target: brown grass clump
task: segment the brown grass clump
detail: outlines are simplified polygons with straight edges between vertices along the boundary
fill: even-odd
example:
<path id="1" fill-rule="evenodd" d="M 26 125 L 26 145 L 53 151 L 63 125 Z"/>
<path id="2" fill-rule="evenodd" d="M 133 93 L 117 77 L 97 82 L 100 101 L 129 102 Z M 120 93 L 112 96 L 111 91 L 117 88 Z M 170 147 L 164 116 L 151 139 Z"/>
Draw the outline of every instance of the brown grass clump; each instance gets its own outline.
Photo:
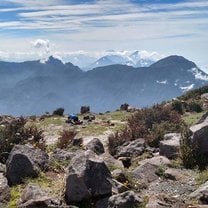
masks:
<path id="1" fill-rule="evenodd" d="M 71 129 L 67 129 L 69 130 L 64 130 L 60 133 L 60 137 L 58 138 L 57 147 L 61 149 L 67 148 L 69 144 L 71 144 L 73 140 L 77 133 L 77 132 Z"/>

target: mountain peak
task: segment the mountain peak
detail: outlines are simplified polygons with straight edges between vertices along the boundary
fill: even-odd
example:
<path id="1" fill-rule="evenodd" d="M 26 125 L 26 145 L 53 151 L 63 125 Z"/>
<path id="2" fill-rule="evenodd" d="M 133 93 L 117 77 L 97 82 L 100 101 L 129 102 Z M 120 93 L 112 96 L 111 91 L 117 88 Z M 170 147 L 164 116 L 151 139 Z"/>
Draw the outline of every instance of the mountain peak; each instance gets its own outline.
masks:
<path id="1" fill-rule="evenodd" d="M 61 65 L 59 64 L 63 65 L 63 62 L 59 59 L 53 56 L 52 56 L 48 57 L 48 59 L 44 62 L 47 64 L 52 64 L 55 65 L 53 64 L 57 65 Z"/>
<path id="2" fill-rule="evenodd" d="M 197 67 L 195 63 L 190 61 L 182 56 L 172 55 L 170 56 L 169 56 L 160 60 L 155 63 L 151 65 L 151 67 L 158 68 L 171 67 L 169 66 L 173 67 L 173 66 L 178 68 L 189 69 Z"/>

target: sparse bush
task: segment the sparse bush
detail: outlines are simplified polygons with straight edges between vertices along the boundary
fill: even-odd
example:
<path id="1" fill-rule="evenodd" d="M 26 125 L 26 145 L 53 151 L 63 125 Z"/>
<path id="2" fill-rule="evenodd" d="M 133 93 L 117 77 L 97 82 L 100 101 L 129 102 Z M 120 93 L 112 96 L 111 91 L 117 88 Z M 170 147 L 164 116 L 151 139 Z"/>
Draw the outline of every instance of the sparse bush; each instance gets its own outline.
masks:
<path id="1" fill-rule="evenodd" d="M 77 132 L 71 129 L 67 129 L 69 130 L 64 130 L 60 133 L 60 137 L 58 138 L 57 147 L 61 149 L 67 148 L 69 144 L 72 144 L 72 142 L 77 133 Z"/>
<path id="2" fill-rule="evenodd" d="M 180 143 L 180 147 L 181 159 L 183 163 L 184 167 L 192 169 L 193 168 L 198 168 L 201 170 L 205 170 L 208 165 L 208 155 L 200 153 L 200 152 L 196 143 L 194 143 L 191 139 L 191 133 L 189 129 L 185 126 L 183 126 L 182 137 Z"/>
<path id="3" fill-rule="evenodd" d="M 8 124 L 0 127 L 0 155 L 1 157 L 2 153 L 9 153 L 15 144 L 18 144 L 23 142 L 25 137 L 24 138 L 25 132 L 24 125 L 26 124 L 26 120 L 22 117 L 18 118 L 20 119 L 16 119 L 12 121 Z"/>
<path id="4" fill-rule="evenodd" d="M 91 112 L 90 111 L 90 106 L 81 106 L 80 113 L 83 114 Z"/>
<path id="5" fill-rule="evenodd" d="M 175 100 L 170 104 L 172 105 L 172 109 L 176 111 L 177 112 L 182 115 L 184 112 L 184 107 L 181 101 L 177 100 Z"/>
<path id="6" fill-rule="evenodd" d="M 189 107 L 189 111 L 192 112 L 197 112 L 198 113 L 203 111 L 203 110 L 199 102 L 193 101 L 191 101 L 188 106 Z"/>
<path id="7" fill-rule="evenodd" d="M 29 142 L 34 145 L 34 146 L 43 148 L 44 146 L 44 142 L 42 136 L 42 131 L 37 129 L 35 126 L 25 127 L 26 121 L 27 120 L 22 117 L 15 119 L 8 124 L 4 126 L 0 127 L 0 160 L 2 160 L 3 162 L 5 156 L 4 155 L 8 154 L 12 149 L 15 144 L 24 144 L 28 142 Z"/>
<path id="8" fill-rule="evenodd" d="M 151 108 L 145 108 L 138 111 L 128 120 L 127 127 L 120 131 L 114 134 L 109 137 L 109 150 L 112 155 L 116 155 L 117 147 L 120 146 L 126 142 L 134 140 L 140 138 L 144 138 L 149 145 L 155 147 L 159 147 L 159 141 L 163 139 L 164 134 L 175 132 L 180 132 L 183 122 L 180 115 L 176 111 L 172 110 L 171 106 L 165 105 L 156 105 Z"/>
<path id="9" fill-rule="evenodd" d="M 125 103 L 120 106 L 120 110 L 125 111 L 127 111 L 129 106 L 129 104 Z"/>
<path id="10" fill-rule="evenodd" d="M 64 108 L 57 108 L 53 113 L 53 115 L 62 116 L 63 116 L 64 110 Z"/>
<path id="11" fill-rule="evenodd" d="M 33 146 L 43 150 L 46 150 L 46 143 L 43 137 L 43 130 L 39 129 L 34 125 L 30 125 L 32 126 L 25 127 L 25 134 L 24 132 L 25 140 L 23 141 L 31 143 Z"/>

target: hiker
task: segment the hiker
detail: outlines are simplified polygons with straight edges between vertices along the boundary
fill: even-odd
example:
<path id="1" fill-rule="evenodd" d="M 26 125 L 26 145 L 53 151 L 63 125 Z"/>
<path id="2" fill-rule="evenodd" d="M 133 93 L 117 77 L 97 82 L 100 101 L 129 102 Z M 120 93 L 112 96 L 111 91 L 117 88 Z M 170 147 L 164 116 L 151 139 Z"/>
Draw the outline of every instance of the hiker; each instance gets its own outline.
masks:
<path id="1" fill-rule="evenodd" d="M 70 114 L 67 121 L 65 122 L 70 123 L 76 125 L 82 124 L 82 123 L 79 119 L 77 115 L 73 114 Z"/>

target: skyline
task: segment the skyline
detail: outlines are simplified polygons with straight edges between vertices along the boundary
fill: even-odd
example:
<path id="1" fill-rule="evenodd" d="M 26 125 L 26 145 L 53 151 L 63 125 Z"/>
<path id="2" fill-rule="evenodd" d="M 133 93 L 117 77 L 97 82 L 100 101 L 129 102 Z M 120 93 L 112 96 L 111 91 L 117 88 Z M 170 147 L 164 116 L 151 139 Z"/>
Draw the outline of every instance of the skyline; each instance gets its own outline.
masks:
<path id="1" fill-rule="evenodd" d="M 58 54 L 61 56 L 68 53 L 83 51 L 83 53 L 98 54 L 111 49 L 118 51 L 124 50 L 128 51 L 143 50 L 151 52 L 155 51 L 159 54 L 167 56 L 172 54 L 181 55 L 195 62 L 201 67 L 208 66 L 208 62 L 206 52 L 208 44 L 208 1 L 202 0 L 190 0 L 186 1 L 182 0 L 153 0 L 149 1 L 143 0 L 101 0 L 95 1 L 91 0 L 87 1 L 59 0 L 45 0 L 43 3 L 38 0 L 2 0 L 0 8 L 0 60 L 29 60 L 36 59 L 45 54 L 51 55 Z"/>

